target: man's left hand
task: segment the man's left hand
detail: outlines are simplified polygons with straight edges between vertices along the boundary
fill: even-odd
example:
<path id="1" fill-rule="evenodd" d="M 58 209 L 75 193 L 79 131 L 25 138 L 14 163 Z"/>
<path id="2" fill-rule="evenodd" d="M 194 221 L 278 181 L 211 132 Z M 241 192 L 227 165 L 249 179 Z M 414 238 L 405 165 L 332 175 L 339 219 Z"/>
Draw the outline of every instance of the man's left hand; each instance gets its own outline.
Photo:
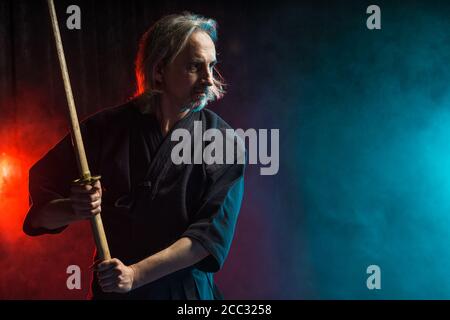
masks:
<path id="1" fill-rule="evenodd" d="M 103 292 L 110 292 L 125 293 L 130 291 L 134 289 L 133 284 L 135 276 L 135 271 L 133 267 L 124 265 L 119 259 L 113 258 L 115 259 L 106 260 L 99 263 L 94 270 L 97 271 L 98 282 L 101 287 Z"/>

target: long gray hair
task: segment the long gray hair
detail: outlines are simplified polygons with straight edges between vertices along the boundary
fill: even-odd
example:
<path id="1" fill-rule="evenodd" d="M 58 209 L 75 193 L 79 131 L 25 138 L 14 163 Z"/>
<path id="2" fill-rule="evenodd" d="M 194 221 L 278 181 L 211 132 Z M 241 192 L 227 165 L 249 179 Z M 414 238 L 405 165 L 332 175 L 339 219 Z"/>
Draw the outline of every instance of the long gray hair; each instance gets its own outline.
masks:
<path id="1" fill-rule="evenodd" d="M 140 41 L 135 63 L 136 68 L 135 72 L 137 85 L 136 98 L 142 98 L 146 101 L 154 102 L 160 92 L 156 89 L 154 76 L 154 70 L 159 63 L 165 66 L 171 63 L 183 49 L 192 33 L 196 31 L 202 31 L 208 34 L 215 44 L 217 41 L 217 21 L 187 12 L 180 14 L 174 14 L 165 16 L 159 20 L 145 32 Z M 223 98 L 225 85 L 222 76 L 214 66 L 213 75 L 213 85 L 211 88 L 212 100 Z"/>

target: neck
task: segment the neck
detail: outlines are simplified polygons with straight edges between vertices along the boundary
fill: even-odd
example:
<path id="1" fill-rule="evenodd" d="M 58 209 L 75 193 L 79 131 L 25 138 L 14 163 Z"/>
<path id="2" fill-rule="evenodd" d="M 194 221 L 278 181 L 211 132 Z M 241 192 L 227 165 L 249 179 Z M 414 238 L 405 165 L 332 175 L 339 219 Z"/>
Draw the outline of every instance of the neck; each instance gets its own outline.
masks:
<path id="1" fill-rule="evenodd" d="M 181 107 L 174 104 L 169 101 L 162 96 L 159 103 L 155 109 L 157 119 L 160 125 L 161 131 L 164 137 L 168 133 L 175 124 L 177 122 L 186 116 L 189 112 L 189 110 L 184 110 L 186 111 L 181 112 Z"/>

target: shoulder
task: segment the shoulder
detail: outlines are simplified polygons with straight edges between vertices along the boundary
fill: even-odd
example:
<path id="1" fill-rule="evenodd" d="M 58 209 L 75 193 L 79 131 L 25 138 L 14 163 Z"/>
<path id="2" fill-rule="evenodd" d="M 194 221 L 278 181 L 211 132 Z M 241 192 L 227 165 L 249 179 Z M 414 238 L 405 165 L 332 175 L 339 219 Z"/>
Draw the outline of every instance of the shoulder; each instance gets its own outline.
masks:
<path id="1" fill-rule="evenodd" d="M 233 128 L 222 118 L 214 112 L 208 109 L 205 108 L 200 111 L 201 113 L 201 118 L 204 120 L 206 128 L 204 129 L 213 129 L 213 128 L 221 130 L 229 129 Z"/>
<path id="2" fill-rule="evenodd" d="M 201 118 L 202 118 L 204 126 L 204 130 L 212 129 L 216 129 L 220 131 L 223 137 L 223 141 L 232 143 L 235 147 L 235 151 L 245 152 L 245 144 L 241 133 L 242 129 L 235 129 L 230 126 L 227 122 L 218 115 L 212 111 L 207 109 L 203 109 Z"/>
<path id="3" fill-rule="evenodd" d="M 135 101 L 131 100 L 126 102 L 119 105 L 114 106 L 105 108 L 95 113 L 90 115 L 82 120 L 81 123 L 84 126 L 90 127 L 91 126 L 100 128 L 103 127 L 113 125 L 115 126 L 125 122 L 132 117 L 136 108 Z"/>

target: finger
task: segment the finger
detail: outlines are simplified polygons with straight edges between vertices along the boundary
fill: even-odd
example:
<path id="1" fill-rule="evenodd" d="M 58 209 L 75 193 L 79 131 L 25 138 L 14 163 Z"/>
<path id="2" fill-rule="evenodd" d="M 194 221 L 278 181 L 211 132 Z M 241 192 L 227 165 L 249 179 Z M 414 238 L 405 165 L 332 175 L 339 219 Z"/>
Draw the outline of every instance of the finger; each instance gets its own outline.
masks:
<path id="1" fill-rule="evenodd" d="M 80 218 L 90 218 L 100 213 L 101 213 L 101 206 L 94 209 L 87 210 L 73 209 L 74 215 Z"/>
<path id="2" fill-rule="evenodd" d="M 96 190 L 99 194 L 101 198 L 102 195 L 102 187 L 99 179 L 98 181 L 97 181 L 92 185 L 94 190 Z"/>
<path id="3" fill-rule="evenodd" d="M 98 281 L 100 286 L 103 287 L 113 286 L 117 286 L 119 282 L 119 280 L 117 278 L 113 277 L 114 278 L 109 278 L 101 280 Z"/>
<path id="4" fill-rule="evenodd" d="M 101 198 L 102 194 L 101 190 L 96 188 L 87 190 L 78 188 L 72 188 L 69 196 L 75 200 L 96 199 Z"/>
<path id="5" fill-rule="evenodd" d="M 72 202 L 72 207 L 74 210 L 85 211 L 87 210 L 88 211 L 95 209 L 101 206 L 101 200 L 96 200 L 98 201 L 90 202 L 86 203 Z"/>
<path id="6" fill-rule="evenodd" d="M 96 191 L 96 192 L 81 193 L 77 193 L 71 192 L 69 196 L 70 199 L 74 202 L 90 202 L 95 201 L 102 198 L 100 193 Z"/>
<path id="7" fill-rule="evenodd" d="M 87 217 L 90 218 L 91 218 L 96 215 L 101 213 L 102 209 L 101 211 L 101 206 L 100 206 L 95 209 L 88 211 L 88 213 Z"/>
<path id="8" fill-rule="evenodd" d="M 73 205 L 72 208 L 76 215 L 91 216 L 97 214 L 101 212 L 101 205 L 98 205 L 98 206 L 94 208 L 90 208 L 90 206 L 88 205 Z"/>
<path id="9" fill-rule="evenodd" d="M 93 186 L 88 184 L 80 185 L 76 184 L 71 186 L 71 192 L 76 193 L 91 193 L 96 191 Z"/>
<path id="10" fill-rule="evenodd" d="M 71 203 L 72 209 L 82 211 L 89 211 L 97 208 L 101 206 L 101 201 L 99 198 L 99 200 L 92 202 L 84 203 L 71 201 Z"/>
<path id="11" fill-rule="evenodd" d="M 107 270 L 108 270 L 117 266 L 118 264 L 118 260 L 116 259 L 109 259 L 111 260 L 106 260 L 97 265 L 97 271 L 100 272 Z"/>
<path id="12" fill-rule="evenodd" d="M 91 185 L 93 188 L 101 190 L 101 184 L 100 180 L 98 180 L 92 185 Z"/>
<path id="13" fill-rule="evenodd" d="M 73 206 L 72 208 L 76 215 L 83 216 L 90 216 L 97 213 L 101 212 L 101 206 L 99 206 L 95 208 L 82 207 L 78 206 Z"/>
<path id="14" fill-rule="evenodd" d="M 77 194 L 75 193 L 71 194 L 69 198 L 70 198 L 72 202 L 79 203 L 88 203 L 96 201 L 101 200 L 101 197 L 99 193 L 97 191 L 96 193 L 84 194 Z"/>
<path id="15" fill-rule="evenodd" d="M 109 278 L 113 278 L 117 279 L 120 275 L 122 273 L 114 268 L 105 271 L 97 272 L 97 276 L 99 280 L 104 280 Z"/>
<path id="16" fill-rule="evenodd" d="M 110 276 L 110 277 L 102 279 L 98 278 L 98 283 L 103 286 L 107 285 L 108 284 L 116 284 L 120 282 L 120 281 L 117 276 Z"/>

